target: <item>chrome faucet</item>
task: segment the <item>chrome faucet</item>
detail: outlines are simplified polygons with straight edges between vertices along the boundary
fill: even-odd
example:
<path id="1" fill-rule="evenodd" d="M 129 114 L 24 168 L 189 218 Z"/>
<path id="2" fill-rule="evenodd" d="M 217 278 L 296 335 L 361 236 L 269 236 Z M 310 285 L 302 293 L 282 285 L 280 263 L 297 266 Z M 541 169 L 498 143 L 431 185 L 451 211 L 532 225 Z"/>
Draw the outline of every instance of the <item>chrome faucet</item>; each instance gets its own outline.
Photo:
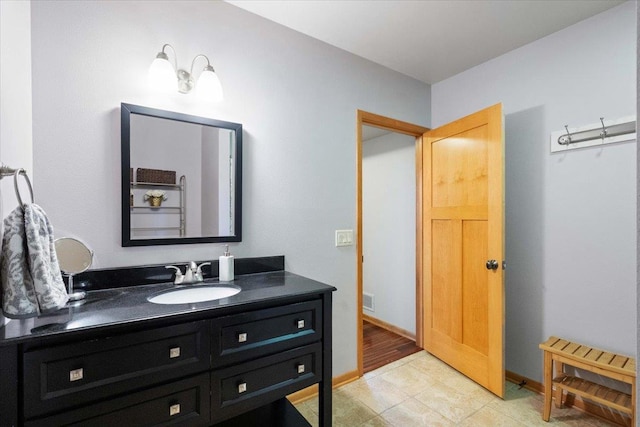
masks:
<path id="1" fill-rule="evenodd" d="M 183 282 L 187 284 L 195 282 L 194 277 L 197 267 L 195 262 L 191 261 L 186 266 Z"/>
<path id="2" fill-rule="evenodd" d="M 186 265 L 185 274 L 182 273 L 179 267 L 171 265 L 165 266 L 165 268 L 170 269 L 175 269 L 176 271 L 174 281 L 174 285 L 185 284 L 189 284 L 201 282 L 204 280 L 202 269 L 203 266 L 212 264 L 210 262 L 206 262 L 199 265 L 197 265 L 193 260 Z"/>

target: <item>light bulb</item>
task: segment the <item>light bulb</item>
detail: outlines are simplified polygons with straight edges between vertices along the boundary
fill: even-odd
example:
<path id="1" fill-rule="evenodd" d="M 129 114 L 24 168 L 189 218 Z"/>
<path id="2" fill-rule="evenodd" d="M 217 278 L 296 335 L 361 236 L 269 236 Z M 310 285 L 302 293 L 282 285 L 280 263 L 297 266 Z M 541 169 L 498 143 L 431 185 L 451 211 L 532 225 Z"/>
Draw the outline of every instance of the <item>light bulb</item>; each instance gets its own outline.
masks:
<path id="1" fill-rule="evenodd" d="M 219 79 L 213 68 L 209 64 L 203 71 L 199 77 L 196 86 L 196 91 L 198 98 L 208 101 L 219 102 L 223 100 L 223 90 Z"/>
<path id="2" fill-rule="evenodd" d="M 162 52 L 160 52 L 152 63 L 149 69 L 148 76 L 149 85 L 154 90 L 164 92 L 174 92 L 177 88 L 177 75 L 171 64 L 168 60 L 167 55 Z"/>

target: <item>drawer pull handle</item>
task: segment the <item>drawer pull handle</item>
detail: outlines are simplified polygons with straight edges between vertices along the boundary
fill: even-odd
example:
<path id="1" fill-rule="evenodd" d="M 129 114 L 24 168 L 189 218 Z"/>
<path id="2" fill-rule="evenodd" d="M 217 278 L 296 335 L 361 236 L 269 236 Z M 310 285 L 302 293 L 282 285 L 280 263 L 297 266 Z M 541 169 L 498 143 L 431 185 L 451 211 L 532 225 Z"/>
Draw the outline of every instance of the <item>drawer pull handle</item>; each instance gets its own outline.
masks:
<path id="1" fill-rule="evenodd" d="M 83 368 L 79 368 L 79 369 L 72 370 L 69 372 L 69 376 L 70 382 L 78 381 L 83 379 Z"/>
<path id="2" fill-rule="evenodd" d="M 303 329 L 305 326 L 305 321 L 302 319 L 297 321 L 297 325 L 298 329 Z"/>
<path id="3" fill-rule="evenodd" d="M 181 351 L 180 347 L 174 347 L 176 348 L 171 348 L 169 352 L 169 357 L 171 358 L 175 358 L 180 357 Z"/>
<path id="4" fill-rule="evenodd" d="M 241 343 L 246 342 L 247 340 L 247 333 L 239 333 L 238 336 L 238 342 Z"/>
<path id="5" fill-rule="evenodd" d="M 171 416 L 179 414 L 181 411 L 181 409 L 180 404 L 174 404 L 169 407 L 169 415 Z"/>
<path id="6" fill-rule="evenodd" d="M 297 366 L 297 370 L 298 374 L 301 374 L 305 372 L 305 365 L 303 364 L 298 364 Z"/>
<path id="7" fill-rule="evenodd" d="M 241 393 L 239 394 L 246 392 L 247 388 L 247 384 L 245 383 L 240 383 L 238 386 L 238 393 Z"/>

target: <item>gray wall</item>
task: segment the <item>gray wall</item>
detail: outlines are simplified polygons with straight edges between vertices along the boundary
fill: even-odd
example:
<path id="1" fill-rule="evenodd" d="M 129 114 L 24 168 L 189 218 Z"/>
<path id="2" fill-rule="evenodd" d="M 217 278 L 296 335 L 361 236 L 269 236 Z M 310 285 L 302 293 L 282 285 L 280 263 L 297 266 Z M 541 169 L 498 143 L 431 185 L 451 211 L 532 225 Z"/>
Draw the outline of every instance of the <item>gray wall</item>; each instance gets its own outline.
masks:
<path id="1" fill-rule="evenodd" d="M 415 137 L 397 133 L 389 133 L 363 142 L 362 157 L 362 167 L 363 187 L 362 195 L 363 217 L 363 291 L 375 295 L 375 311 L 363 310 L 364 313 L 414 334 L 416 330 L 416 242 L 415 238 L 416 212 Z"/>
<path id="2" fill-rule="evenodd" d="M 86 1 L 32 2 L 33 114 L 34 163 L 38 200 L 49 215 L 58 235 L 73 234 L 83 238 L 96 252 L 96 268 L 217 258 L 223 252 L 221 245 L 191 245 L 160 247 L 121 248 L 120 241 L 120 102 L 124 102 L 242 123 L 244 127 L 243 242 L 229 247 L 236 257 L 285 254 L 287 270 L 334 285 L 334 374 L 339 375 L 356 369 L 356 308 L 355 247 L 335 248 L 334 229 L 355 229 L 356 173 L 355 168 L 356 108 L 427 126 L 430 118 L 430 90 L 429 86 L 222 2 Z M 147 87 L 147 69 L 165 42 L 177 48 L 179 67 L 187 67 L 198 52 L 208 55 L 222 82 L 226 100 L 218 105 L 199 104 L 194 98 L 177 93 L 163 97 L 153 95 Z"/>
<path id="3" fill-rule="evenodd" d="M 0 5 L 0 49 L 2 56 L 0 63 L 0 148 L 0 161 L 8 166 L 27 170 L 32 180 L 34 176 L 32 154 L 32 138 L 31 65 L 30 6 L 29 2 L 3 1 Z M 0 183 L 0 217 L 4 219 L 18 204 L 14 189 L 13 178 L 5 178 Z M 28 198 L 28 189 L 24 186 L 23 196 Z M 24 180 L 19 180 L 21 187 Z"/>
<path id="4" fill-rule="evenodd" d="M 542 363 L 538 344 L 552 334 L 628 354 L 635 354 L 636 347 L 636 144 L 632 142 L 570 151 L 563 154 L 549 154 L 549 136 L 552 131 L 599 122 L 599 117 L 614 119 L 635 114 L 636 30 L 634 2 L 627 3 L 518 49 L 432 86 L 432 123 L 434 127 L 498 102 L 504 105 L 506 134 L 506 328 L 506 368 L 538 381 L 542 380 Z"/>
<path id="5" fill-rule="evenodd" d="M 9 167 L 26 169 L 33 182 L 32 137 L 31 65 L 30 2 L 0 1 L 0 50 L 1 54 L 0 71 L 0 161 Z M 6 217 L 18 204 L 14 188 L 13 178 L 4 178 L 0 183 L 0 218 Z M 19 183 L 23 199 L 29 194 L 24 180 L 20 179 Z M 8 320 L 0 312 L 0 326 Z"/>

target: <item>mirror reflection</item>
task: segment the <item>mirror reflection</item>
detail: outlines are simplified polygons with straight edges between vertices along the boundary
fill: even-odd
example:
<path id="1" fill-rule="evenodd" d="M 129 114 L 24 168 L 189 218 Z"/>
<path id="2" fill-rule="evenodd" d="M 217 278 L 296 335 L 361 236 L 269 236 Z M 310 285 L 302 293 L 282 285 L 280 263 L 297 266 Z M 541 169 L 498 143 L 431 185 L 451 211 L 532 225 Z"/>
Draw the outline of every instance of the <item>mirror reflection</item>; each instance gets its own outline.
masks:
<path id="1" fill-rule="evenodd" d="M 123 246 L 188 243 L 241 241 L 241 216 L 241 157 L 242 125 L 126 104 L 122 104 Z"/>

